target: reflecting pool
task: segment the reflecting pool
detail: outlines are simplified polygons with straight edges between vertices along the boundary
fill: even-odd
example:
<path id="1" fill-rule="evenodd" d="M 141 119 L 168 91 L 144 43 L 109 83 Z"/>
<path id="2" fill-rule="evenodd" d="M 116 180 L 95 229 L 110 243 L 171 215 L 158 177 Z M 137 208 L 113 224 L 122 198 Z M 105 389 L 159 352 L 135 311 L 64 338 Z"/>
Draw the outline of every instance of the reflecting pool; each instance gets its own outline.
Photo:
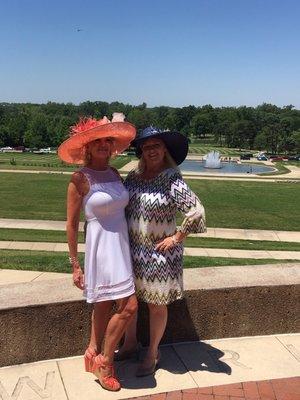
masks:
<path id="1" fill-rule="evenodd" d="M 276 168 L 264 165 L 252 164 L 243 163 L 241 164 L 234 162 L 221 162 L 221 168 L 216 169 L 210 168 L 205 168 L 204 163 L 206 161 L 189 160 L 185 160 L 179 167 L 182 172 L 193 172 L 206 173 L 217 174 L 215 173 L 222 174 L 235 174 L 233 173 L 242 174 L 253 174 L 273 172 L 276 171 Z"/>

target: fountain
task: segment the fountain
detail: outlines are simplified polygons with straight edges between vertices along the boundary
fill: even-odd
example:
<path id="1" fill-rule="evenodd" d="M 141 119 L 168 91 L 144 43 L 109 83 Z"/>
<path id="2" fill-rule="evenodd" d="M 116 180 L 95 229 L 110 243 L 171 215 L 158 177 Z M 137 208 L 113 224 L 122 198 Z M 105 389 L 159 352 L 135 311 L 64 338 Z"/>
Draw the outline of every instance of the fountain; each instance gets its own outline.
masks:
<path id="1" fill-rule="evenodd" d="M 213 150 L 207 154 L 204 166 L 206 168 L 214 169 L 218 169 L 222 168 L 222 166 L 220 160 L 220 153 L 217 151 Z"/>

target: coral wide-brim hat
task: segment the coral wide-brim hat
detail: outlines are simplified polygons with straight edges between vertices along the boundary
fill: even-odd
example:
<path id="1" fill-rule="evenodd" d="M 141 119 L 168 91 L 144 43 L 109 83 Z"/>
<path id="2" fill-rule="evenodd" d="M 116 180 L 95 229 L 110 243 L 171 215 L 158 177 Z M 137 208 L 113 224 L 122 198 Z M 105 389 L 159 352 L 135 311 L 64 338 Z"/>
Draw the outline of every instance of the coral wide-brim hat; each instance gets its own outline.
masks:
<path id="1" fill-rule="evenodd" d="M 76 125 L 71 127 L 70 132 L 70 137 L 61 144 L 58 149 L 58 155 L 62 161 L 72 164 L 83 164 L 85 159 L 85 147 L 88 143 L 101 138 L 110 137 L 114 139 L 113 142 L 112 154 L 118 154 L 123 152 L 129 145 L 131 141 L 135 138 L 136 132 L 136 128 L 130 123 L 124 121 L 125 117 L 122 113 L 114 113 L 111 122 L 106 116 L 99 120 L 92 118 L 87 118 L 82 120 Z"/>

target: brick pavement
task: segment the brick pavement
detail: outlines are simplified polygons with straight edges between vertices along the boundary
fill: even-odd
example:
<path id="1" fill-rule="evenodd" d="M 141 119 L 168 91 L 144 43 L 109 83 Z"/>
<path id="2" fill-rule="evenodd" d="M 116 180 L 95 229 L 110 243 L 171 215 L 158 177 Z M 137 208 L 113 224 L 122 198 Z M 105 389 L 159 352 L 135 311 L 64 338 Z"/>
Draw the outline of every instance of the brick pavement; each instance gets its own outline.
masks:
<path id="1" fill-rule="evenodd" d="M 254 382 L 245 382 L 211 387 L 188 389 L 178 391 L 174 391 L 151 395 L 131 398 L 126 400 L 300 400 L 300 377 L 293 377 L 291 378 L 267 380 Z"/>

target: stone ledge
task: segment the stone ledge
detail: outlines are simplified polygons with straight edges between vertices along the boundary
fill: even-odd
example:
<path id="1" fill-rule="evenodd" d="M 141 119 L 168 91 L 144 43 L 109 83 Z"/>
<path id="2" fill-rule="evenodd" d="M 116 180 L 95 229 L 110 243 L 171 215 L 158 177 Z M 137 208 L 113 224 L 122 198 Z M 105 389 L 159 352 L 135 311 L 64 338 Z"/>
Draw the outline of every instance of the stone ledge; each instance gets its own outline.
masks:
<path id="1" fill-rule="evenodd" d="M 186 294 L 185 299 L 170 305 L 168 325 L 163 339 L 164 343 L 220 338 L 298 332 L 300 328 L 297 310 L 300 306 L 300 264 L 261 265 L 260 266 L 224 267 L 184 270 L 184 279 Z M 0 348 L 5 350 L 0 353 L 0 366 L 82 354 L 88 342 L 91 307 L 82 299 L 80 291 L 71 285 L 71 277 L 52 281 L 48 281 L 13 284 L 1 287 L 0 300 L 0 331 L 5 333 L 0 336 Z M 148 322 L 146 305 L 141 304 L 139 315 L 139 337 L 143 343 L 147 343 Z"/>

